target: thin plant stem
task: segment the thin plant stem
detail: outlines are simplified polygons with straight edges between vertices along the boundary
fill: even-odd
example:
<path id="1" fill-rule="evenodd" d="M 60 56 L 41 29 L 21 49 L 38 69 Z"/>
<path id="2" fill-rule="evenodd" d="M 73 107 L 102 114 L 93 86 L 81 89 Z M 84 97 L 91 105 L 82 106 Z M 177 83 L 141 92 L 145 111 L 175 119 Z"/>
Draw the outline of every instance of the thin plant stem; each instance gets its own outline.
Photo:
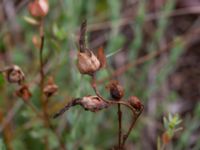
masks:
<path id="1" fill-rule="evenodd" d="M 118 146 L 120 150 L 121 148 L 121 141 L 122 127 L 122 113 L 120 104 L 118 104 L 118 126 L 119 130 L 118 137 Z"/>
<path id="2" fill-rule="evenodd" d="M 123 135 L 122 147 L 124 147 L 125 143 L 133 128 L 138 118 L 142 112 L 144 108 L 144 106 L 142 106 L 142 107 L 133 120 L 131 124 L 130 128 L 129 128 L 127 133 Z"/>
<path id="3" fill-rule="evenodd" d="M 130 104 L 125 101 L 119 100 L 121 101 L 108 100 L 104 99 L 103 96 L 102 97 L 98 90 L 96 84 L 96 80 L 94 76 L 92 76 L 92 80 L 91 85 L 96 95 L 99 97 L 105 102 L 111 105 L 114 104 L 121 104 L 129 108 L 129 110 L 130 108 L 133 114 L 133 116 L 134 116 L 138 115 L 136 114 L 137 110 L 134 109 Z"/>
<path id="4" fill-rule="evenodd" d="M 40 67 L 40 96 L 41 94 L 40 100 L 42 107 L 43 114 L 45 122 L 45 126 L 48 127 L 49 125 L 48 118 L 45 106 L 43 91 L 44 85 L 44 79 L 45 77 L 43 67 L 44 69 L 43 65 L 44 67 L 43 60 L 43 56 L 44 40 L 45 40 L 44 35 L 44 28 L 43 21 L 42 19 L 39 27 L 39 28 L 41 43 L 39 51 L 39 55 Z M 45 139 L 45 145 L 47 150 L 48 150 L 48 145 L 49 145 L 48 141 L 48 137 L 46 134 Z"/>
<path id="5" fill-rule="evenodd" d="M 65 144 L 62 140 L 58 133 L 56 132 L 49 119 L 48 110 L 47 112 L 48 104 L 49 99 L 44 97 L 46 96 L 43 94 L 44 84 L 45 77 L 44 68 L 43 56 L 44 40 L 45 40 L 44 35 L 44 26 L 43 21 L 42 19 L 40 26 L 39 31 L 40 29 L 40 33 L 41 43 L 39 52 L 40 66 L 40 78 L 41 76 L 40 83 L 40 92 L 41 96 L 40 100 L 41 100 L 42 109 L 44 117 L 45 126 L 47 127 L 55 134 L 60 145 L 60 147 L 62 150 L 66 150 Z M 47 139 L 49 138 L 47 137 L 46 137 Z M 46 140 L 47 142 L 49 141 L 47 140 Z"/>
<path id="6" fill-rule="evenodd" d="M 125 101 L 119 100 L 121 101 L 117 101 L 109 100 L 109 101 L 104 99 L 99 92 L 96 85 L 96 79 L 94 75 L 93 74 L 92 79 L 91 85 L 97 96 L 99 97 L 107 103 L 112 104 L 118 104 L 118 115 L 119 129 L 119 137 L 118 142 L 119 148 L 120 150 L 123 146 L 124 148 L 125 143 L 131 132 L 138 118 L 142 112 L 144 108 L 143 104 L 142 107 L 139 112 L 129 104 Z M 134 118 L 129 129 L 128 128 L 128 132 L 125 134 L 124 135 L 122 141 L 122 146 L 121 143 L 121 122 L 122 114 L 119 113 L 121 111 L 120 108 L 120 104 L 121 104 L 127 107 L 131 110 L 133 114 L 133 118 Z"/>

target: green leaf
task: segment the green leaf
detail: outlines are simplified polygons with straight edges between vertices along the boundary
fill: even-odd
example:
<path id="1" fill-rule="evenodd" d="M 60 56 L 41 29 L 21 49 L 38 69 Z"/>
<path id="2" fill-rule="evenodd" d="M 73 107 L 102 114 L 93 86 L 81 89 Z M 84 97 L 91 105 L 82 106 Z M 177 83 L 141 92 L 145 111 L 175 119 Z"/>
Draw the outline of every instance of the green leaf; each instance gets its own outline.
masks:
<path id="1" fill-rule="evenodd" d="M 6 147 L 4 142 L 3 139 L 0 138 L 0 150 L 6 150 Z"/>
<path id="2" fill-rule="evenodd" d="M 3 86 L 4 82 L 4 78 L 2 74 L 0 74 L 0 88 Z"/>

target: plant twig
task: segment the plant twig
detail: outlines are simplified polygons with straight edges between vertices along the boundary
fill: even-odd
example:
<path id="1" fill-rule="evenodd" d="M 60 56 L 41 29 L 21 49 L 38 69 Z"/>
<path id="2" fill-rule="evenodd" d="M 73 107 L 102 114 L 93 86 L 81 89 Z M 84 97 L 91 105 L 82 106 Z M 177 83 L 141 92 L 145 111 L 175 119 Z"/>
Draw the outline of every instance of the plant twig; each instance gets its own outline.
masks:
<path id="1" fill-rule="evenodd" d="M 56 117 L 60 116 L 71 107 L 76 105 L 78 101 L 82 100 L 80 98 L 76 98 L 76 99 L 71 100 L 67 105 L 58 112 L 52 116 L 54 117 L 52 118 L 58 118 Z"/>
<path id="2" fill-rule="evenodd" d="M 43 21 L 42 19 L 40 26 L 40 33 L 41 43 L 39 52 L 40 64 L 40 78 L 41 76 L 40 83 L 40 89 L 41 99 L 40 99 L 41 101 L 42 109 L 44 117 L 44 121 L 46 125 L 46 127 L 47 127 L 56 135 L 58 142 L 59 140 L 60 147 L 62 150 L 66 150 L 65 144 L 62 140 L 57 132 L 56 132 L 49 119 L 47 108 L 48 108 L 48 101 L 49 101 L 47 97 L 45 100 L 45 95 L 43 94 L 44 84 L 45 77 L 44 70 L 43 54 L 44 42 L 45 38 L 44 37 L 44 28 Z"/>
<path id="3" fill-rule="evenodd" d="M 138 118 L 142 112 L 144 108 L 143 104 L 141 108 L 133 120 L 131 124 L 130 128 L 129 128 L 127 133 L 123 135 L 122 147 L 124 147 L 125 143 L 133 128 Z"/>
<path id="4" fill-rule="evenodd" d="M 97 96 L 99 96 L 101 99 L 110 104 L 118 104 L 118 114 L 119 130 L 119 137 L 118 142 L 119 148 L 120 150 L 123 146 L 124 147 L 126 141 L 133 128 L 135 123 L 142 112 L 144 107 L 142 106 L 141 110 L 140 110 L 138 114 L 136 109 L 135 109 L 125 101 L 117 101 L 109 100 L 109 101 L 104 99 L 99 92 L 96 85 L 96 81 L 95 76 L 92 76 L 92 80 L 91 85 L 95 92 Z M 121 144 L 121 118 L 122 116 L 120 108 L 120 104 L 121 104 L 127 107 L 132 111 L 134 119 L 133 118 L 133 122 L 132 122 L 130 127 L 127 133 L 123 136 L 122 145 Z"/>
<path id="5" fill-rule="evenodd" d="M 102 97 L 98 90 L 96 84 L 96 79 L 94 75 L 93 74 L 92 79 L 91 85 L 96 95 L 99 97 L 105 102 L 111 105 L 112 104 L 121 104 L 129 108 L 129 110 L 130 108 L 134 116 L 136 116 L 136 112 L 135 114 L 136 111 L 130 104 L 125 101 L 119 100 L 121 101 L 108 100 L 104 99 L 103 96 Z"/>
<path id="6" fill-rule="evenodd" d="M 121 108 L 119 103 L 118 105 L 118 126 L 119 130 L 118 137 L 118 146 L 120 150 L 121 148 L 121 140 L 122 126 L 122 113 Z"/>

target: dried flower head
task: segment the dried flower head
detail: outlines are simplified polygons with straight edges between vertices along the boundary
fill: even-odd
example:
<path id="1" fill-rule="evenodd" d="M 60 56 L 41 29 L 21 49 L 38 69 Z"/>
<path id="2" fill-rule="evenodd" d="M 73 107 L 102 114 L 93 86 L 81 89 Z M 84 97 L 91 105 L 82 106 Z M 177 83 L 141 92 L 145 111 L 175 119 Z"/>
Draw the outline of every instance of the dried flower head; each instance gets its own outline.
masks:
<path id="1" fill-rule="evenodd" d="M 16 95 L 21 98 L 25 101 L 28 101 L 31 97 L 32 95 L 30 91 L 29 90 L 29 89 L 27 85 L 23 85 L 16 91 Z"/>
<path id="2" fill-rule="evenodd" d="M 49 7 L 48 0 L 35 0 L 29 4 L 28 7 L 29 13 L 34 17 L 42 17 L 46 16 L 49 10 Z"/>
<path id="3" fill-rule="evenodd" d="M 120 100 L 124 95 L 124 90 L 122 86 L 120 85 L 118 81 L 114 80 L 112 81 L 108 84 L 106 88 L 108 88 L 110 92 L 111 97 L 115 100 Z"/>
<path id="4" fill-rule="evenodd" d="M 25 77 L 25 76 L 22 70 L 19 66 L 15 65 L 14 65 L 10 67 L 9 67 L 5 69 L 4 69 L 3 73 L 4 73 L 8 82 L 12 83 L 16 83 L 20 84 L 24 81 Z"/>
<path id="5" fill-rule="evenodd" d="M 92 51 L 88 50 L 84 51 L 86 52 L 78 52 L 78 59 L 77 66 L 80 72 L 80 73 L 85 74 L 93 75 L 94 73 L 100 69 L 100 62 L 97 57 L 96 57 Z"/>
<path id="6" fill-rule="evenodd" d="M 129 102 L 131 105 L 132 106 L 137 110 L 141 110 L 142 106 L 142 104 L 140 100 L 135 96 L 132 96 L 129 98 Z"/>
<path id="7" fill-rule="evenodd" d="M 47 85 L 44 87 L 43 91 L 46 96 L 49 97 L 53 95 L 57 92 L 58 88 L 58 87 L 55 83 L 53 79 L 53 77 L 49 77 Z"/>

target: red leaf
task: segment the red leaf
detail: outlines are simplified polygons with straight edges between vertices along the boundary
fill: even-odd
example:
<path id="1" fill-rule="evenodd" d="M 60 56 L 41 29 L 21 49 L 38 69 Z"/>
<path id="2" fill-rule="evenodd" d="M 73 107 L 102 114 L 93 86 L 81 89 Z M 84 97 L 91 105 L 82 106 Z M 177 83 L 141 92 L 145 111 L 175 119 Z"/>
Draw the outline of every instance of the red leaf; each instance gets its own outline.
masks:
<path id="1" fill-rule="evenodd" d="M 98 50 L 97 58 L 99 59 L 101 66 L 99 67 L 104 68 L 106 65 L 106 57 L 104 51 L 104 50 L 101 46 Z"/>

